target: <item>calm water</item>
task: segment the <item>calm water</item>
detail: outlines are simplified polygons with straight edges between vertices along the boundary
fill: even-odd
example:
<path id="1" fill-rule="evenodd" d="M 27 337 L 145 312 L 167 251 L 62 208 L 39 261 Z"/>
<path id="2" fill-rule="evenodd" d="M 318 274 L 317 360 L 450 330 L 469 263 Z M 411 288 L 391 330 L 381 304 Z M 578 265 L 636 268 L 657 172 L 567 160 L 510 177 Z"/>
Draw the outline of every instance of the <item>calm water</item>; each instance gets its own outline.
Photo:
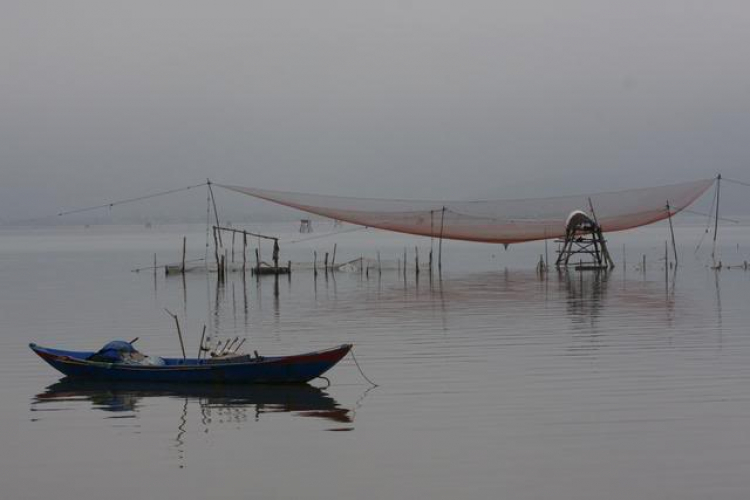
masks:
<path id="1" fill-rule="evenodd" d="M 611 237 L 611 250 L 619 265 L 612 273 L 537 276 L 533 267 L 545 248 L 538 243 L 509 248 L 446 242 L 443 280 L 401 275 L 395 270 L 313 277 L 312 271 L 298 271 L 288 280 L 231 278 L 219 288 L 213 275 L 191 274 L 183 279 L 130 270 L 151 263 L 155 251 L 161 263 L 180 259 L 182 235 L 188 234 L 189 258 L 204 257 L 205 231 L 201 227 L 135 228 L 102 227 L 0 231 L 0 499 L 252 498 L 277 499 L 513 498 L 518 499 L 748 498 L 750 489 L 750 273 L 735 268 L 716 273 L 705 267 L 710 241 L 694 253 L 703 228 L 677 226 L 682 266 L 666 279 L 662 261 L 667 230 L 658 226 Z M 165 307 L 180 315 L 190 352 L 195 351 L 203 324 L 214 336 L 247 338 L 249 349 L 268 355 L 300 352 L 352 341 L 361 366 L 380 386 L 370 391 L 349 357 L 328 374 L 332 383 L 289 388 L 100 386 L 65 381 L 27 349 L 28 342 L 93 350 L 111 339 L 140 337 L 137 346 L 148 354 L 177 355 L 180 346 Z M 364 255 L 393 261 L 418 244 L 424 262 L 430 241 L 361 230 L 338 236 L 338 263 Z M 720 250 L 725 265 L 750 260 L 750 227 L 727 229 Z M 282 245 L 282 260 L 305 261 L 332 249 L 332 240 L 323 238 Z M 300 239 L 290 224 L 264 229 L 288 232 L 287 239 Z M 647 255 L 646 273 L 634 268 Z"/>

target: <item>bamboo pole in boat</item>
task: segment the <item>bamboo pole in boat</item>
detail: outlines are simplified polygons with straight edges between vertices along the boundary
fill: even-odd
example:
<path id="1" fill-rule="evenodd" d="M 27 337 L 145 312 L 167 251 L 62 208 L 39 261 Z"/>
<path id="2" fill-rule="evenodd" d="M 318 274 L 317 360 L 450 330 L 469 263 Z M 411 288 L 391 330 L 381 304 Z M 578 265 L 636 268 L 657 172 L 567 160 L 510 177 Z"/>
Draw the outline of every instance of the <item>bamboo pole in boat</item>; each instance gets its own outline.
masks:
<path id="1" fill-rule="evenodd" d="M 236 347 L 235 347 L 233 352 L 235 352 L 235 354 L 246 341 L 247 339 L 245 338 L 241 340 Z"/>
<path id="2" fill-rule="evenodd" d="M 177 331 L 184 360 L 186 359 L 186 355 L 185 350 L 181 329 L 178 317 L 167 309 L 163 309 L 171 316 L 172 316 L 176 324 Z"/>
<path id="3" fill-rule="evenodd" d="M 198 354 L 197 358 L 200 359 L 202 355 L 203 349 L 203 345 L 206 329 L 206 325 L 204 324 L 199 344 Z"/>

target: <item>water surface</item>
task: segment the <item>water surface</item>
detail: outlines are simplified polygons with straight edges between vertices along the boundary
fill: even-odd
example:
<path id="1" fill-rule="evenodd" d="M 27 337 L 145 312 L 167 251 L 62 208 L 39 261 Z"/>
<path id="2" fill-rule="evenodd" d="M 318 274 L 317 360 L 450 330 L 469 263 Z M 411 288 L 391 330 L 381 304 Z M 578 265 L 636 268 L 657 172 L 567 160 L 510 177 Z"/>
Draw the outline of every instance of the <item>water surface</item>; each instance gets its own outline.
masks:
<path id="1" fill-rule="evenodd" d="M 750 273 L 735 268 L 716 273 L 706 267 L 710 242 L 694 253 L 703 228 L 677 227 L 681 262 L 677 272 L 666 273 L 663 263 L 665 227 L 657 226 L 612 237 L 610 245 L 619 267 L 608 273 L 551 273 L 540 278 L 533 267 L 545 247 L 537 242 L 512 248 L 445 242 L 442 279 L 408 269 L 406 278 L 395 269 L 314 277 L 312 271 L 296 271 L 289 280 L 232 275 L 223 286 L 204 273 L 188 274 L 185 279 L 130 270 L 151 264 L 155 251 L 160 262 L 180 259 L 182 235 L 187 234 L 190 258 L 205 257 L 204 227 L 107 227 L 3 230 L 0 235 L 0 495 L 3 499 L 250 498 L 308 499 L 476 498 L 583 499 L 682 498 L 746 498 L 750 488 L 750 344 L 748 296 Z M 331 381 L 291 388 L 143 386 L 87 384 L 64 379 L 30 353 L 27 343 L 93 350 L 111 339 L 140 337 L 137 346 L 148 354 L 177 355 L 180 346 L 165 307 L 178 314 L 185 329 L 188 352 L 195 352 L 203 324 L 213 336 L 247 338 L 247 348 L 267 355 L 301 352 L 351 341 L 365 373 L 381 385 L 371 391 L 349 357 L 328 374 Z M 410 264 L 417 244 L 424 263 L 431 241 L 362 230 L 337 236 L 339 263 L 363 255 L 396 261 L 408 246 Z M 282 244 L 282 258 L 299 262 L 332 251 L 333 240 L 320 238 Z M 719 250 L 725 266 L 749 260 L 747 227 L 728 231 Z M 285 240 L 302 240 L 290 224 L 263 228 L 285 233 Z M 646 254 L 647 269 L 635 269 Z"/>

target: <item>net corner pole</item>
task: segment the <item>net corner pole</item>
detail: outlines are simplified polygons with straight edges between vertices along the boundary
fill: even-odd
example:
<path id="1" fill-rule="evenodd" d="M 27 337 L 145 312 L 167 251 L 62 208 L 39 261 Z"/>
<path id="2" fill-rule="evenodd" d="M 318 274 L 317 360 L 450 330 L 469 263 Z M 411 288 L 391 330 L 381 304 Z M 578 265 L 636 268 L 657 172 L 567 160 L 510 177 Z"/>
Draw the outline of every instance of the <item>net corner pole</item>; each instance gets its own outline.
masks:
<path id="1" fill-rule="evenodd" d="M 220 226 L 219 218 L 215 198 L 212 187 L 211 181 L 207 177 L 207 184 L 211 199 L 216 222 L 216 226 Z M 223 243 L 220 231 L 218 235 L 219 244 L 223 247 Z"/>
<path id="2" fill-rule="evenodd" d="M 666 207 L 668 218 L 670 232 L 673 251 L 674 257 L 674 262 L 675 268 L 678 264 L 678 255 L 676 245 L 676 241 L 675 236 L 672 219 L 672 210 L 670 205 L 669 200 L 666 201 Z"/>
<path id="3" fill-rule="evenodd" d="M 439 274 L 442 270 L 442 249 L 443 243 L 444 223 L 444 219 L 446 208 L 444 205 L 441 210 L 441 217 L 439 237 L 438 260 L 438 268 Z"/>

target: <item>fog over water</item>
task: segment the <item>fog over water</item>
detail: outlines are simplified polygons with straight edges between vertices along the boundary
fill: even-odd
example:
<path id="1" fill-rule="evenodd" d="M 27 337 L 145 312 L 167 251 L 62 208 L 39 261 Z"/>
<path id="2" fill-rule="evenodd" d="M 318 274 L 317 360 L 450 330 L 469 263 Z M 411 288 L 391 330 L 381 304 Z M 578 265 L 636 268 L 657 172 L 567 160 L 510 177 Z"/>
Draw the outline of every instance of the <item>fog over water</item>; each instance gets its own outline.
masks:
<path id="1" fill-rule="evenodd" d="M 645 186 L 709 177 L 718 173 L 748 181 L 747 131 L 750 125 L 750 69 L 748 65 L 750 6 L 745 2 L 636 1 L 616 4 L 595 1 L 469 2 L 420 1 L 348 2 L 146 2 L 138 0 L 117 4 L 74 0 L 70 2 L 5 2 L 0 28 L 0 219 L 10 221 L 204 181 L 207 176 L 217 181 L 271 188 L 357 196 L 454 199 L 554 195 Z M 200 217 L 195 198 L 186 197 L 156 209 L 157 215 Z M 747 213 L 747 206 L 727 192 L 727 211 Z"/>

